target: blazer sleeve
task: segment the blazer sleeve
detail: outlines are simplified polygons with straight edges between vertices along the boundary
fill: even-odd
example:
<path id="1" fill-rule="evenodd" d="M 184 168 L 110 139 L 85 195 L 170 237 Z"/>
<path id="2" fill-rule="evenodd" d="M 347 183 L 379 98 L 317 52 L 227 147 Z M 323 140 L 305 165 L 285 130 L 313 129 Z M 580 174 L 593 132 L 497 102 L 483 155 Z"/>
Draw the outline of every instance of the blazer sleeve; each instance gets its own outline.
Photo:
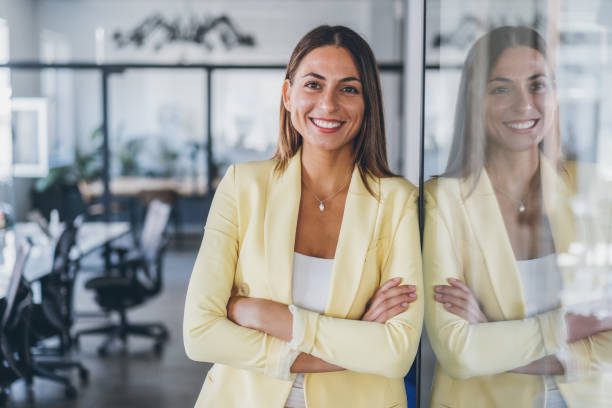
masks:
<path id="1" fill-rule="evenodd" d="M 586 338 L 570 344 L 568 348 L 563 354 L 563 361 L 565 368 L 565 374 L 557 378 L 563 382 L 570 382 L 580 380 L 594 376 L 600 375 L 604 372 L 608 372 L 612 371 L 612 331 L 606 331 Z"/>
<path id="2" fill-rule="evenodd" d="M 279 379 L 289 379 L 289 369 L 296 355 L 288 348 L 288 343 L 259 331 L 241 327 L 228 319 L 226 308 L 233 284 L 239 249 L 238 216 L 235 188 L 235 170 L 233 165 L 228 170 L 218 187 L 211 206 L 206 225 L 203 240 L 191 276 L 186 297 L 183 326 L 183 337 L 186 353 L 191 360 L 213 362 L 258 372 Z"/>
<path id="3" fill-rule="evenodd" d="M 446 373 L 452 377 L 459 379 L 502 373 L 524 365 L 550 354 L 556 354 L 563 348 L 566 337 L 565 321 L 563 311 L 559 309 L 530 318 L 518 320 L 471 324 L 462 318 L 447 311 L 442 304 L 434 300 L 434 285 L 448 285 L 447 278 L 454 278 L 465 282 L 464 271 L 464 256 L 469 256 L 458 249 L 456 240 L 449 225 L 453 222 L 460 222 L 460 217 L 446 216 L 439 208 L 432 194 L 426 191 L 426 215 L 424 233 L 423 252 L 425 295 L 425 320 L 432 347 L 440 364 Z"/>
<path id="4" fill-rule="evenodd" d="M 291 305 L 290 309 L 293 314 L 293 338 L 290 345 L 293 349 L 313 355 L 326 361 L 356 372 L 375 374 L 392 378 L 400 378 L 406 375 L 416 354 L 422 329 L 423 301 L 420 245 L 416 205 L 416 193 L 404 207 L 400 220 L 393 234 L 389 249 L 389 254 L 381 270 L 381 284 L 394 277 L 402 277 L 402 284 L 414 284 L 417 288 L 417 300 L 411 303 L 407 310 L 390 319 L 385 323 L 359 321 L 326 316 Z"/>

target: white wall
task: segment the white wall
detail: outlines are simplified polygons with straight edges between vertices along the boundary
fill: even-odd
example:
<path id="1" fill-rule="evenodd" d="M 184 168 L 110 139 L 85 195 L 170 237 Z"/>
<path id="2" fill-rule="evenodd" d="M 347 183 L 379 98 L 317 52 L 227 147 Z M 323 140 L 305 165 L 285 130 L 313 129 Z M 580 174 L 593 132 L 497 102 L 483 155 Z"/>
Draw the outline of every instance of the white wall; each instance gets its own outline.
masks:
<path id="1" fill-rule="evenodd" d="M 37 11 L 35 0 L 0 0 L 0 18 L 6 19 L 9 29 L 9 56 L 11 60 L 36 60 L 38 56 Z M 11 71 L 11 80 L 12 96 L 17 97 L 40 96 L 40 82 L 38 72 L 24 72 L 18 73 Z M 19 204 L 14 207 L 15 217 L 19 220 L 23 220 L 30 207 L 30 191 L 32 184 L 32 179 L 15 179 L 13 183 L 13 202 Z M 0 197 L 0 201 L 11 201 L 10 197 Z"/>
<path id="2" fill-rule="evenodd" d="M 95 61 L 112 62 L 198 63 L 209 62 L 286 64 L 292 50 L 300 37 L 313 27 L 322 24 L 340 24 L 349 26 L 364 36 L 370 43 L 379 62 L 400 61 L 400 34 L 401 15 L 396 17 L 396 0 L 261 0 L 206 1 L 120 0 L 38 0 L 39 28 L 68 40 L 70 58 L 74 61 Z M 153 135 L 159 119 L 159 101 L 164 99 L 173 100 L 180 94 L 182 106 L 192 106 L 191 116 L 198 115 L 190 126 L 197 130 L 192 137 L 203 137 L 204 129 L 202 102 L 204 87 L 198 79 L 190 81 L 188 75 L 172 75 L 165 78 L 171 85 L 157 81 L 158 75 L 133 70 L 134 74 L 113 77 L 110 90 L 112 103 L 110 118 L 111 143 L 119 144 L 117 137 L 136 135 Z M 235 48 L 227 52 L 221 45 L 211 52 L 192 44 L 165 45 L 160 52 L 154 52 L 152 40 L 140 49 L 131 45 L 119 49 L 111 38 L 116 29 L 127 32 L 156 11 L 168 19 L 180 18 L 184 25 L 191 18 L 228 14 L 241 32 L 254 35 L 257 45 L 253 48 Z M 86 146 L 91 132 L 101 122 L 100 79 L 92 75 L 79 74 L 74 77 L 75 116 L 74 136 L 81 146 Z M 390 161 L 396 169 L 401 151 L 398 147 L 400 113 L 397 105 L 400 90 L 397 75 L 387 75 L 383 81 L 388 128 Z M 224 132 L 215 123 L 215 135 Z M 103 33 L 103 41 L 96 40 L 96 33 Z M 158 92 L 153 96 L 145 97 L 152 92 Z M 273 104 L 278 105 L 276 95 Z M 120 79 L 129 77 L 129 82 Z M 276 108 L 271 115 L 277 115 Z"/>

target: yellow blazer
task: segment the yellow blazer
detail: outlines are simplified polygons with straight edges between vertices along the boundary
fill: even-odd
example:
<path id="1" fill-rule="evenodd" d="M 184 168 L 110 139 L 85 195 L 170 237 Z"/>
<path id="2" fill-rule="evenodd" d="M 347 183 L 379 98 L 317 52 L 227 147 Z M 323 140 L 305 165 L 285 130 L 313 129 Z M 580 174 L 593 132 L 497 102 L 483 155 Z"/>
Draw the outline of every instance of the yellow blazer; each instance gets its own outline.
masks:
<path id="1" fill-rule="evenodd" d="M 347 369 L 340 372 L 305 374 L 305 399 L 308 407 L 407 407 L 403 379 L 411 365 L 419 343 L 423 315 L 421 262 L 416 203 L 417 189 L 402 178 L 372 179 L 372 188 L 381 195 L 379 202 L 367 191 L 356 168 L 352 175 L 334 261 L 329 299 L 324 315 L 302 310 L 293 317 L 303 320 L 304 331 L 288 343 L 258 331 L 238 326 L 226 318 L 226 304 L 234 286 L 241 294 L 291 304 L 291 283 L 295 235 L 301 191 L 301 156 L 299 152 L 290 162 L 285 172 L 279 175 L 273 172 L 275 161 L 267 161 L 233 165 L 218 186 L 207 221 L 203 241 L 192 274 L 187 293 L 183 328 L 184 344 L 188 356 L 195 361 L 216 362 L 208 374 L 196 403 L 196 407 L 283 407 L 292 385 L 289 368 L 296 353 L 305 352 Z M 417 299 L 407 310 L 383 324 L 359 321 L 369 299 L 382 284 L 392 277 L 402 277 L 403 282 L 417 285 Z"/>
<path id="2" fill-rule="evenodd" d="M 426 213 L 423 255 L 426 312 L 425 317 L 429 337 L 437 359 L 431 402 L 431 407 L 532 407 L 534 396 L 545 391 L 545 376 L 511 374 L 506 371 L 522 366 L 550 354 L 557 354 L 568 367 L 567 378 L 556 378 L 559 389 L 570 407 L 612 407 L 610 383 L 600 372 L 612 359 L 612 334 L 605 332 L 568 346 L 565 342 L 564 314 L 562 309 L 527 318 L 520 275 L 497 201 L 487 174 L 484 170 L 472 193 L 473 179 L 440 178 L 431 180 L 425 186 Z M 571 241 L 595 236 L 596 225 L 577 219 L 570 208 L 573 192 L 568 184 L 550 164 L 543 159 L 541 169 L 545 213 L 549 219 L 557 254 L 567 253 Z M 490 323 L 472 324 L 449 312 L 433 298 L 435 285 L 448 284 L 447 278 L 461 279 L 472 289 Z M 564 288 L 573 283 L 564 278 Z"/>

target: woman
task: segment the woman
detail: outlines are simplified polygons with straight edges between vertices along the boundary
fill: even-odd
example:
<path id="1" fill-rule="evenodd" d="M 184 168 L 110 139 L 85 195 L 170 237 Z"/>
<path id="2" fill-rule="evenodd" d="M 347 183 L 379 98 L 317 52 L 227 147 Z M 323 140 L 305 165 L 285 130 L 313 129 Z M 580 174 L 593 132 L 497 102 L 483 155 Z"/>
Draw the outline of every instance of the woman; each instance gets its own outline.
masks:
<path id="1" fill-rule="evenodd" d="M 322 407 L 406 407 L 403 377 L 409 369 L 418 347 L 422 321 L 420 256 L 416 208 L 416 189 L 403 179 L 394 176 L 387 166 L 383 114 L 379 77 L 374 56 L 364 40 L 348 28 L 321 26 L 306 34 L 297 45 L 288 64 L 282 92 L 279 145 L 273 160 L 231 166 L 219 185 L 208 218 L 203 242 L 193 271 L 187 295 L 184 322 L 184 342 L 188 356 L 194 360 L 216 362 L 208 374 L 196 405 L 200 407 Z"/>
<path id="2" fill-rule="evenodd" d="M 603 376 L 596 372 L 612 355 L 611 322 L 563 312 L 559 294 L 573 283 L 563 279 L 557 264 L 557 255 L 568 252 L 570 243 L 580 241 L 581 226 L 570 208 L 571 190 L 566 171 L 560 162 L 558 136 L 558 107 L 554 76 L 544 41 L 534 30 L 524 27 L 503 27 L 491 31 L 476 42 L 469 53 L 463 69 L 455 121 L 454 138 L 445 174 L 426 183 L 426 215 L 424 244 L 424 267 L 426 294 L 426 322 L 429 336 L 438 360 L 430 406 L 466 407 L 585 407 L 610 406 Z M 580 369 L 592 370 L 584 377 Z"/>

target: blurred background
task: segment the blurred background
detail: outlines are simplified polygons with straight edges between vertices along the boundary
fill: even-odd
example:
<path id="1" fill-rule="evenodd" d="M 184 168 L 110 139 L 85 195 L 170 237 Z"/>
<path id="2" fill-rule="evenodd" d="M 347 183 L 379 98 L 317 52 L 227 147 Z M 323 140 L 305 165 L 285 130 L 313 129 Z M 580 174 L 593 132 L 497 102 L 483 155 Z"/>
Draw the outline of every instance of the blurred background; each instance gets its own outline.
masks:
<path id="1" fill-rule="evenodd" d="M 610 51 L 612 20 L 612 2 L 596 0 L 259 0 L 0 0 L 0 217 L 1 245 L 11 247 L 10 233 L 34 242 L 24 274 L 32 284 L 35 304 L 44 305 L 51 286 L 43 278 L 56 269 L 60 238 L 70 225 L 79 231 L 67 255 L 74 270 L 61 272 L 72 277 L 71 285 L 60 284 L 59 298 L 75 293 L 61 317 L 71 338 L 59 341 L 60 355 L 67 355 L 88 369 L 64 374 L 71 384 L 33 375 L 33 388 L 22 381 L 6 381 L 6 406 L 84 407 L 193 406 L 209 365 L 189 361 L 184 355 L 181 334 L 184 295 L 215 186 L 230 163 L 270 158 L 277 142 L 280 95 L 285 65 L 299 38 L 319 24 L 346 25 L 364 36 L 374 51 L 381 71 L 390 166 L 415 184 L 443 171 L 449 152 L 459 78 L 465 54 L 476 39 L 493 27 L 519 23 L 538 29 L 555 46 L 564 153 L 566 157 L 596 164 L 600 172 L 612 177 L 612 140 Z M 122 277 L 138 273 L 138 269 L 157 270 L 145 292 L 130 287 L 118 301 L 124 283 L 107 279 L 109 270 L 119 270 Z M 138 323 L 159 320 L 167 330 L 152 328 L 147 338 L 130 338 L 127 347 L 115 340 L 127 326 L 121 316 Z M 427 406 L 434 358 L 424 341 L 420 379 L 420 406 Z M 40 335 L 33 354 L 45 369 L 45 348 L 58 348 L 57 336 Z M 0 292 L 9 293 L 12 267 L 5 256 L 0 282 Z M 73 339 L 75 333 L 102 325 L 112 325 L 111 329 Z M 407 381 L 411 402 L 419 391 L 414 374 Z M 114 340 L 101 347 L 108 334 Z M 155 236 L 154 243 L 140 237 Z"/>

